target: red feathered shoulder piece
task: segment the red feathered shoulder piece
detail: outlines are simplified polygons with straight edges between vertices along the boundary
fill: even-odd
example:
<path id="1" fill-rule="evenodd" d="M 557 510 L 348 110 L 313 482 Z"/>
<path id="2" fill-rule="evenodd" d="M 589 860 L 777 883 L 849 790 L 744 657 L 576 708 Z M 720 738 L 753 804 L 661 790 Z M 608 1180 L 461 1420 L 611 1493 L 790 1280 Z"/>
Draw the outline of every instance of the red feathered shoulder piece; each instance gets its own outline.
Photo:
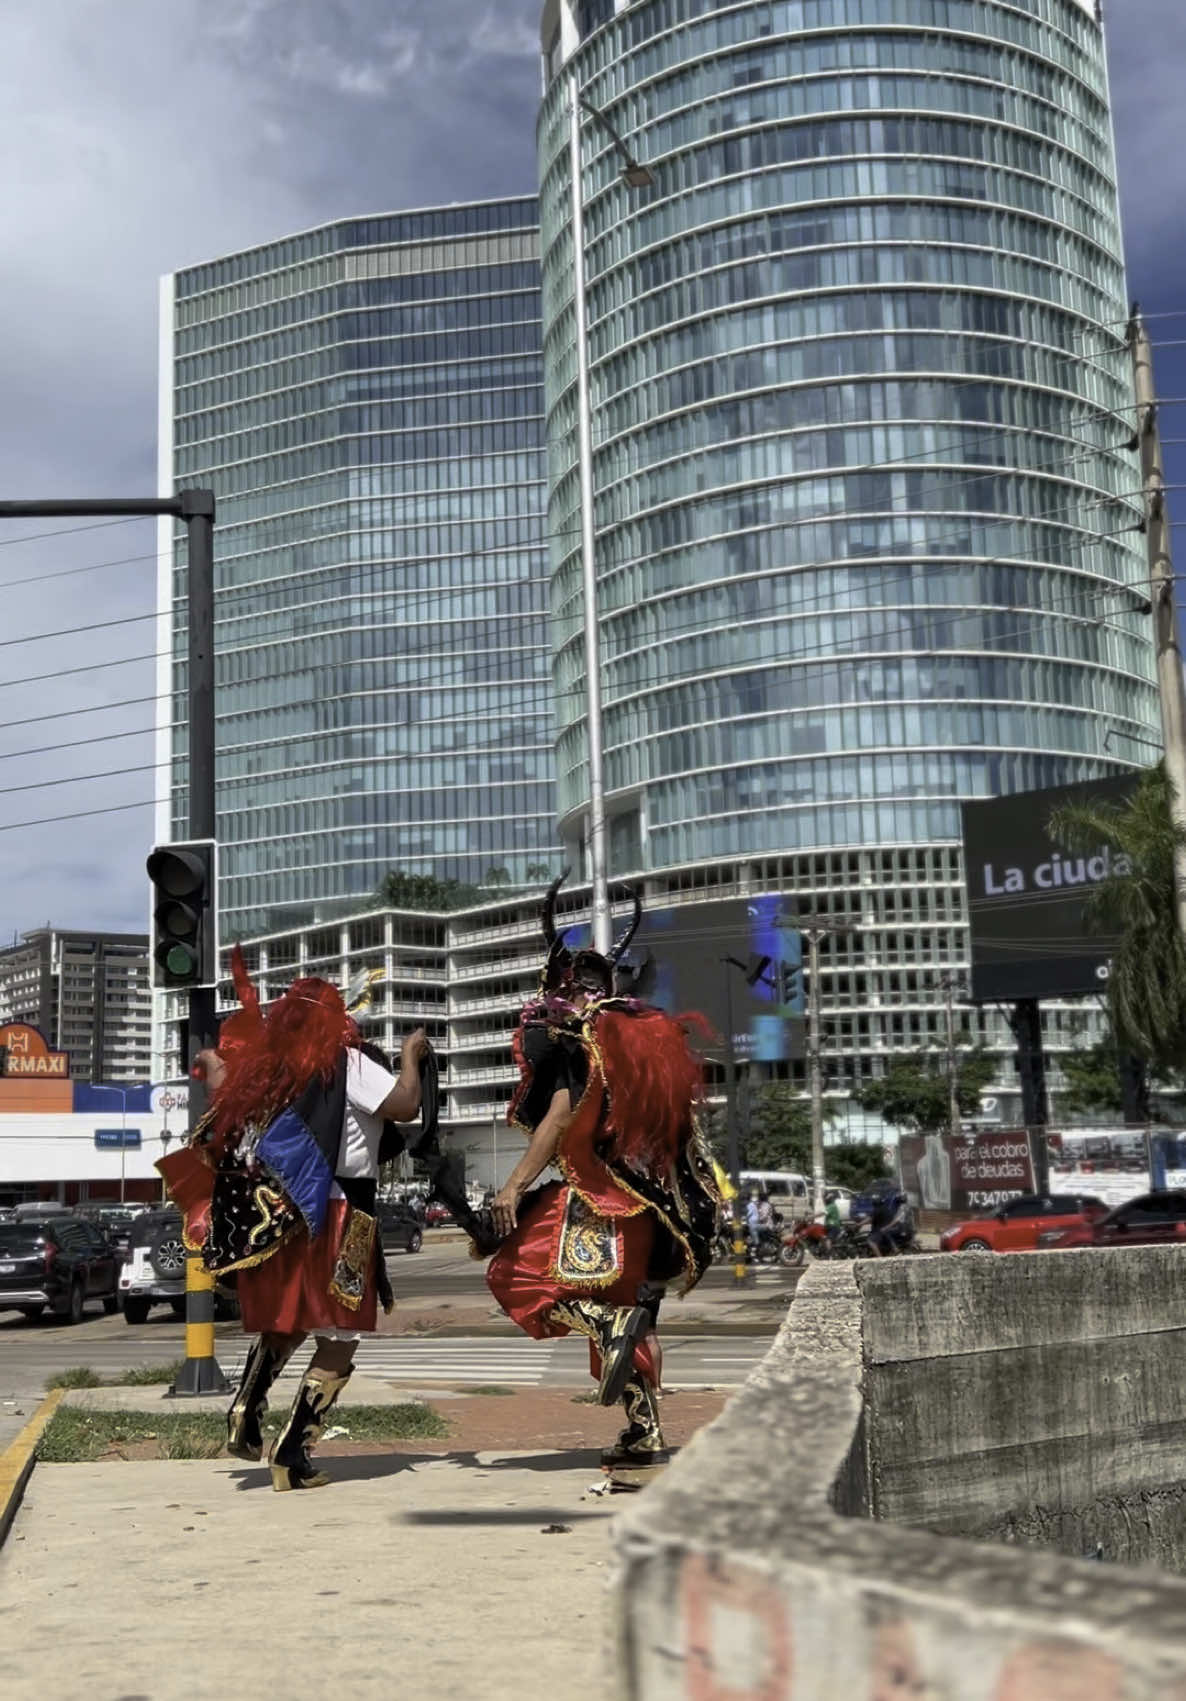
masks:
<path id="1" fill-rule="evenodd" d="M 633 1012 L 605 1009 L 597 1017 L 594 1030 L 609 1096 L 609 1126 L 615 1155 L 640 1172 L 662 1178 L 669 1172 L 691 1135 L 693 1107 L 703 1093 L 702 1063 L 689 1044 L 688 1026 L 701 1020 L 693 1016 L 674 1019 L 657 1009 L 643 1008 Z"/>

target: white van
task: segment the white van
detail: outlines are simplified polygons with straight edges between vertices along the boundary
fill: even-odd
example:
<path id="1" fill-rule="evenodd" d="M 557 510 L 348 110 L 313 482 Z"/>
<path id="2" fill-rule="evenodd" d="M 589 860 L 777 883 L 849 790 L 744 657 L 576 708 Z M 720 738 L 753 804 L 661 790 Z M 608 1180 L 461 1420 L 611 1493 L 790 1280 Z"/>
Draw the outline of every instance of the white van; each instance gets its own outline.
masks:
<path id="1" fill-rule="evenodd" d="M 753 1191 L 767 1194 L 775 1210 L 788 1219 L 806 1215 L 810 1190 L 808 1180 L 804 1175 L 794 1172 L 744 1170 L 740 1172 L 741 1196 L 744 1202 Z"/>

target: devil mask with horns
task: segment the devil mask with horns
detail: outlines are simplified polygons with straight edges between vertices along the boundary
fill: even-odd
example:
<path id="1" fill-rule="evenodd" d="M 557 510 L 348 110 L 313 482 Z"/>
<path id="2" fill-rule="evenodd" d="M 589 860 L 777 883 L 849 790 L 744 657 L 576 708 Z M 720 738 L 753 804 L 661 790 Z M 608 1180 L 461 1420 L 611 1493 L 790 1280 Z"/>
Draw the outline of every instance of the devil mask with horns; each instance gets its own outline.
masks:
<path id="1" fill-rule="evenodd" d="M 540 997 L 576 998 L 583 1002 L 591 998 L 604 999 L 614 996 L 615 972 L 623 955 L 636 933 L 642 919 L 642 902 L 638 889 L 629 889 L 634 905 L 631 920 L 606 955 L 588 947 L 571 953 L 555 926 L 555 907 L 559 890 L 571 871 L 567 868 L 549 886 L 541 912 L 541 924 L 548 951 L 541 978 Z"/>

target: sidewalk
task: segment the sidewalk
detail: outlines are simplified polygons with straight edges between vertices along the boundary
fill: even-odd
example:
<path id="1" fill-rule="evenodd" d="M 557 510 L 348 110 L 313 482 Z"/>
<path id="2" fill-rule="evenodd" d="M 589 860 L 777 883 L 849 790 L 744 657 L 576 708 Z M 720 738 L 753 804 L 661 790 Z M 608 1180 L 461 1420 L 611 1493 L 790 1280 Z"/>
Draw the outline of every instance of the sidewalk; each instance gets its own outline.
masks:
<path id="1" fill-rule="evenodd" d="M 597 1450 L 616 1433 L 621 1413 L 576 1403 L 568 1392 L 525 1390 L 511 1396 L 432 1396 L 454 1431 L 444 1441 L 324 1445 L 318 1454 L 335 1481 L 310 1493 L 274 1494 L 264 1468 L 226 1460 L 38 1464 L 0 1560 L 0 1692 L 7 1701 L 85 1701 L 118 1695 L 144 1701 L 220 1701 L 260 1688 L 414 1701 L 529 1701 L 564 1694 L 607 1694 L 604 1600 L 610 1557 L 608 1524 L 621 1501 L 588 1493 L 602 1481 Z M 664 1423 L 675 1445 L 721 1409 L 720 1396 L 675 1396 L 664 1403 Z M 75 1391 L 71 1403 L 131 1404 L 153 1410 L 148 1390 Z M 355 1393 L 366 1403 L 406 1396 L 373 1382 Z M 343 1400 L 339 1421 L 348 1429 L 350 1404 Z"/>

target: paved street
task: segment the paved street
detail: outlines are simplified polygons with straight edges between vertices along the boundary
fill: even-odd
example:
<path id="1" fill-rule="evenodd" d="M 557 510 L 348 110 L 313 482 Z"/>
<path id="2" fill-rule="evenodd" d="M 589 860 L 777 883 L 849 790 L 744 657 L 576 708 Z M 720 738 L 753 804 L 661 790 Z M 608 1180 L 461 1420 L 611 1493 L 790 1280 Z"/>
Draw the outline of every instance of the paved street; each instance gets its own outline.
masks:
<path id="1" fill-rule="evenodd" d="M 484 1285 L 484 1265 L 469 1258 L 464 1242 L 429 1242 L 419 1255 L 396 1254 L 388 1262 L 397 1296 L 395 1326 L 405 1328 L 425 1315 L 435 1328 L 453 1328 L 450 1336 L 387 1332 L 362 1343 L 359 1368 L 379 1378 L 426 1385 L 546 1387 L 581 1386 L 588 1380 L 586 1343 L 578 1339 L 536 1343 L 513 1330 L 496 1310 Z M 166 1364 L 184 1355 L 184 1327 L 167 1306 L 156 1307 L 145 1324 L 129 1327 L 122 1316 L 106 1317 L 90 1309 L 83 1323 L 73 1328 L 49 1318 L 30 1323 L 13 1313 L 0 1313 L 0 1448 L 13 1438 L 42 1395 L 48 1376 L 72 1366 L 89 1366 L 104 1380 L 139 1366 Z M 799 1274 L 764 1266 L 754 1273 L 742 1319 L 730 1333 L 711 1332 L 736 1302 L 731 1269 L 715 1266 L 687 1302 L 670 1302 L 663 1315 L 664 1380 L 673 1390 L 738 1385 L 766 1350 Z M 228 1324 L 216 1328 L 218 1358 L 228 1376 L 236 1375 L 245 1355 L 246 1338 L 236 1326 Z"/>

